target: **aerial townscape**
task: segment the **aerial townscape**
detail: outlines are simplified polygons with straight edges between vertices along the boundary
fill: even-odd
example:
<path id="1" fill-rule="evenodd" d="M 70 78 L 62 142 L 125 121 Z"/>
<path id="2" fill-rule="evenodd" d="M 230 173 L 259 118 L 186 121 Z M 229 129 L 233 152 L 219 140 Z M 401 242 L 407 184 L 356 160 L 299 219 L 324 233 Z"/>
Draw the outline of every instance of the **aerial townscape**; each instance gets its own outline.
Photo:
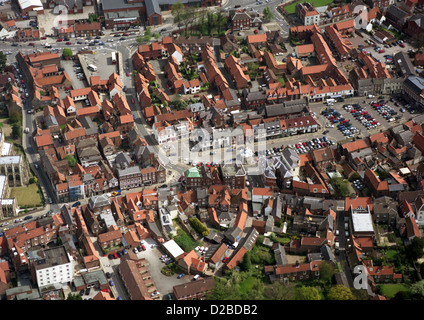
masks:
<path id="1" fill-rule="evenodd" d="M 424 296 L 424 0 L 106 0 L 0 0 L 0 300 L 421 300 Z"/>

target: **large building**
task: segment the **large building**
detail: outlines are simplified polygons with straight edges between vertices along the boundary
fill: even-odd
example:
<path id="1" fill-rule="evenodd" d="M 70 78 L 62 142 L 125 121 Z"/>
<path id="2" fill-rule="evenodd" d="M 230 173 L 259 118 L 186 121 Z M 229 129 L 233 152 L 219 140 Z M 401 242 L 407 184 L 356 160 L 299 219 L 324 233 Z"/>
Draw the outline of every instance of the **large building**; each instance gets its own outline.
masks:
<path id="1" fill-rule="evenodd" d="M 74 278 L 74 262 L 71 256 L 69 255 L 64 246 L 47 249 L 39 249 L 28 251 L 28 255 L 30 262 L 30 268 L 33 279 L 36 282 L 40 289 L 49 285 L 70 283 Z"/>
<path id="2" fill-rule="evenodd" d="M 162 10 L 166 11 L 171 10 L 171 6 L 177 1 L 171 0 L 100 0 L 100 7 L 105 19 L 107 29 L 117 29 L 134 25 L 139 25 L 140 21 L 141 20 L 145 21 L 146 25 L 158 25 L 162 24 Z M 205 7 L 209 6 L 220 5 L 221 0 L 183 0 L 181 1 L 185 6 L 196 7 Z"/>
<path id="3" fill-rule="evenodd" d="M 424 78 L 417 76 L 410 76 L 404 81 L 403 92 L 405 96 L 409 100 L 415 105 L 421 108 L 424 108 Z"/>

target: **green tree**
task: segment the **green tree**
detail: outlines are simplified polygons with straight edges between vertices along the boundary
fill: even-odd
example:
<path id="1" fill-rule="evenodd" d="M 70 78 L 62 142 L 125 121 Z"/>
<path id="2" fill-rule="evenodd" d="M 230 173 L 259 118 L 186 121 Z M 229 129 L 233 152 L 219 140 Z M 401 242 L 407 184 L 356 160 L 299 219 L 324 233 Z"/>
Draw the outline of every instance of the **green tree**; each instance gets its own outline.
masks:
<path id="1" fill-rule="evenodd" d="M 73 168 L 77 163 L 77 161 L 75 157 L 71 155 L 67 155 L 64 159 L 66 159 L 68 162 L 69 167 Z"/>
<path id="2" fill-rule="evenodd" d="M 410 290 L 411 295 L 416 298 L 418 299 L 422 299 L 424 296 L 424 280 L 421 280 L 411 285 Z"/>
<path id="3" fill-rule="evenodd" d="M 296 300 L 321 300 L 321 298 L 320 294 L 316 288 L 314 287 L 305 287 L 301 286 L 303 287 L 297 288 L 296 293 Z"/>
<path id="4" fill-rule="evenodd" d="M 98 15 L 94 13 L 90 13 L 92 14 L 89 14 L 89 19 L 88 17 L 89 22 L 92 22 L 97 21 L 98 17 Z"/>
<path id="5" fill-rule="evenodd" d="M 293 286 L 289 285 L 287 286 L 282 284 L 277 281 L 276 281 L 271 285 L 266 287 L 263 294 L 265 299 L 268 300 L 294 300 L 296 296 L 296 288 Z"/>
<path id="6" fill-rule="evenodd" d="M 192 227 L 200 234 L 203 236 L 207 236 L 209 233 L 209 229 L 196 217 L 192 217 L 194 218 L 189 218 L 189 222 Z"/>
<path id="7" fill-rule="evenodd" d="M 333 277 L 335 272 L 334 267 L 334 266 L 329 263 L 325 261 L 323 261 L 319 266 L 319 272 L 320 278 L 323 282 L 327 283 L 331 283 Z"/>
<path id="8" fill-rule="evenodd" d="M 220 34 L 222 30 L 225 26 L 227 22 L 227 18 L 220 12 L 218 12 L 215 16 L 215 24 L 218 30 L 219 35 Z"/>
<path id="9" fill-rule="evenodd" d="M 185 6 L 184 5 L 182 2 L 178 1 L 171 6 L 171 14 L 172 14 L 174 18 L 174 22 L 177 23 L 181 22 L 181 17 L 182 17 Z"/>
<path id="10" fill-rule="evenodd" d="M 211 35 L 213 30 L 215 27 L 215 16 L 213 12 L 208 12 L 206 16 L 206 25 L 208 33 L 208 35 Z"/>
<path id="11" fill-rule="evenodd" d="M 140 35 L 136 37 L 136 40 L 137 44 L 142 44 L 144 41 L 144 37 Z"/>
<path id="12" fill-rule="evenodd" d="M 1 74 L 4 70 L 6 66 L 7 62 L 7 56 L 2 52 L 4 51 L 0 51 L 0 72 Z"/>
<path id="13" fill-rule="evenodd" d="M 343 285 L 335 285 L 330 288 L 327 296 L 328 300 L 354 300 L 355 298 L 350 289 L 346 287 Z"/>
<path id="14" fill-rule="evenodd" d="M 253 63 L 253 62 L 248 65 L 249 74 L 252 79 L 256 78 L 258 75 L 259 64 L 257 63 Z"/>
<path id="15" fill-rule="evenodd" d="M 205 299 L 210 300 L 233 300 L 238 298 L 239 294 L 238 287 L 233 285 L 228 285 L 229 281 L 225 279 L 218 278 L 214 278 L 214 285 L 212 289 Z"/>
<path id="16" fill-rule="evenodd" d="M 10 124 L 17 124 L 21 122 L 21 113 L 20 113 L 16 111 L 15 111 L 11 113 L 9 117 L 8 122 Z"/>
<path id="17" fill-rule="evenodd" d="M 69 48 L 65 48 L 64 47 L 63 52 L 62 54 L 64 58 L 71 57 L 73 56 L 73 53 L 71 49 Z"/>
<path id="18" fill-rule="evenodd" d="M 270 8 L 269 7 L 265 7 L 263 11 L 263 15 L 265 20 L 267 21 L 271 21 L 274 17 L 274 15 Z"/>
<path id="19" fill-rule="evenodd" d="M 146 27 L 144 34 L 144 41 L 149 41 L 152 37 L 152 33 L 149 27 Z"/>
<path id="20" fill-rule="evenodd" d="M 243 257 L 243 258 L 242 262 L 240 266 L 241 270 L 245 271 L 249 271 L 252 267 L 251 256 L 251 252 L 249 251 L 247 251 Z"/>
<path id="21" fill-rule="evenodd" d="M 69 293 L 67 297 L 67 300 L 82 300 L 82 298 L 79 294 L 75 294 Z"/>
<path id="22" fill-rule="evenodd" d="M 407 255 L 411 260 L 415 261 L 417 260 L 423 256 L 424 242 L 424 238 L 422 238 L 414 237 L 409 245 L 406 246 L 405 251 Z"/>
<path id="23" fill-rule="evenodd" d="M 11 135 L 13 139 L 17 139 L 21 137 L 22 135 L 22 131 L 20 125 L 16 123 L 15 122 L 12 126 L 12 131 Z"/>
<path id="24" fill-rule="evenodd" d="M 158 33 L 154 33 L 154 37 L 157 41 L 160 37 L 160 34 Z"/>

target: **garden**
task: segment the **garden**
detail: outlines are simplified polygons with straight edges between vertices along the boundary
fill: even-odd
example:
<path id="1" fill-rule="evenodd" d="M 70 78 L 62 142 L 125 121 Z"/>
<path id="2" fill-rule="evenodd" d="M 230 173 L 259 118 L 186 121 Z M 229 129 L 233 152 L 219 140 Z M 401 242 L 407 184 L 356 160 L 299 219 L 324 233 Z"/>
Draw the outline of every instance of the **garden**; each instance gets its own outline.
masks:
<path id="1" fill-rule="evenodd" d="M 289 15 L 290 14 L 294 14 L 295 12 L 296 6 L 298 3 L 302 3 L 305 1 L 301 0 L 298 0 L 300 1 L 296 1 L 288 5 L 283 7 Z M 313 2 L 315 8 L 323 6 L 327 6 L 334 2 L 331 0 L 317 0 Z"/>

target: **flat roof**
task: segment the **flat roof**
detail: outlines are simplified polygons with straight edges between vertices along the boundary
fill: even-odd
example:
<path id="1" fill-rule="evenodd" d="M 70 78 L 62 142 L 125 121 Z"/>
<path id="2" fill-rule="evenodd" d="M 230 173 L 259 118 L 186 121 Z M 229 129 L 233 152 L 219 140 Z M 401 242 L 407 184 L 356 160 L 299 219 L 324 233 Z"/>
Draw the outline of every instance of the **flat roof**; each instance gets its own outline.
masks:
<path id="1" fill-rule="evenodd" d="M 352 220 L 353 228 L 354 232 L 374 232 L 374 231 L 371 214 L 369 213 L 352 213 Z"/>
<path id="2" fill-rule="evenodd" d="M 175 258 L 183 254 L 184 254 L 184 252 L 178 244 L 173 240 L 166 241 L 168 242 L 163 243 L 163 245 L 170 254 Z"/>

